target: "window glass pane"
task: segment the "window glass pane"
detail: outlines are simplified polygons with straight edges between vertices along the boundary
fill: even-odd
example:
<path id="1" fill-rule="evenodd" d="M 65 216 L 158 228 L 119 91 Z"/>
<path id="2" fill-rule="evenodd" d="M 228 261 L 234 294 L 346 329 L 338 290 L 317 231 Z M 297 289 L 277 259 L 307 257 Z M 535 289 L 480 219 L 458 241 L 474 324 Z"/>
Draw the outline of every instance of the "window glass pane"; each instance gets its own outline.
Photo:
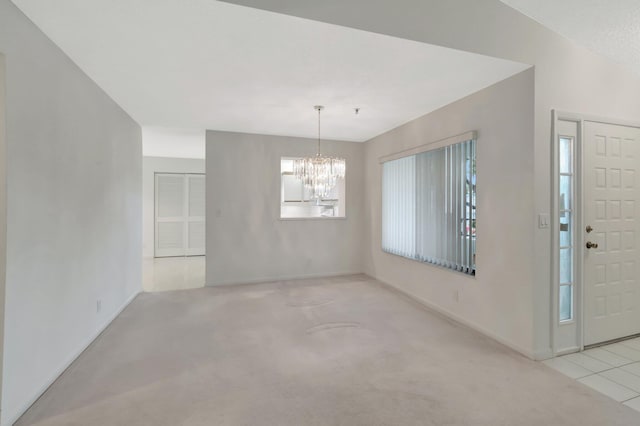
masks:
<path id="1" fill-rule="evenodd" d="M 573 175 L 574 171 L 573 138 L 567 137 L 561 137 L 559 141 L 559 186 L 558 190 L 559 220 L 559 242 L 560 246 L 559 261 L 559 318 L 561 322 L 573 319 L 573 245 L 574 245 L 572 232 L 573 230 Z"/>
<path id="2" fill-rule="evenodd" d="M 560 225 L 559 229 L 560 235 L 560 247 L 570 247 L 573 245 L 572 240 L 572 216 L 570 212 L 565 212 L 560 214 Z"/>
<path id="3" fill-rule="evenodd" d="M 559 155 L 560 173 L 572 173 L 572 139 L 568 138 L 560 138 Z"/>
<path id="4" fill-rule="evenodd" d="M 560 176 L 560 181 L 559 204 L 559 209 L 560 211 L 564 210 L 568 210 L 572 209 L 572 199 L 571 184 L 572 176 Z"/>
<path id="5" fill-rule="evenodd" d="M 572 285 L 565 285 L 560 287 L 559 309 L 560 309 L 559 315 L 560 321 L 564 321 L 572 319 Z"/>
<path id="6" fill-rule="evenodd" d="M 281 172 L 282 174 L 287 173 L 293 173 L 293 166 L 294 160 L 292 159 L 282 158 L 281 161 Z"/>
<path id="7" fill-rule="evenodd" d="M 469 208 L 467 225 L 468 223 L 468 233 L 473 238 L 475 238 L 476 232 L 476 158 L 470 147 L 469 152 L 469 157 L 466 164 L 466 186 L 467 190 L 466 199 L 467 200 L 466 204 Z"/>
<path id="8" fill-rule="evenodd" d="M 573 275 L 572 266 L 572 251 L 570 248 L 560 249 L 560 284 L 567 284 L 572 283 L 572 273 Z"/>

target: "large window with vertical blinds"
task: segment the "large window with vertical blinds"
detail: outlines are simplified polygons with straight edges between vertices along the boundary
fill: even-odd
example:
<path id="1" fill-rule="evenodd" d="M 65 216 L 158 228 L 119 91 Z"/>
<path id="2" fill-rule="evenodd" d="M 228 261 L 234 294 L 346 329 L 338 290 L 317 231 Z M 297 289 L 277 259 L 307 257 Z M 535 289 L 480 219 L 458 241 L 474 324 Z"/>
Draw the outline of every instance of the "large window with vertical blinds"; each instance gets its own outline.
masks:
<path id="1" fill-rule="evenodd" d="M 383 169 L 382 188 L 382 247 L 385 252 L 436 265 L 472 275 L 476 274 L 476 139 L 474 131 L 466 134 L 381 159 Z"/>

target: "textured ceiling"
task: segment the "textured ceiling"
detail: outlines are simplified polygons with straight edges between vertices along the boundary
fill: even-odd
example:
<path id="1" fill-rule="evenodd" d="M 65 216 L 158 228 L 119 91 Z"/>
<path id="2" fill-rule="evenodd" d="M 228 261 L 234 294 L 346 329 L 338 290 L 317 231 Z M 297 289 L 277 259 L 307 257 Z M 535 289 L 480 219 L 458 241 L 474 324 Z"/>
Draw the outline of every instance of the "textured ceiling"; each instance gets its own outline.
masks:
<path id="1" fill-rule="evenodd" d="M 640 0 L 500 0 L 506 4 L 516 9 L 554 31 L 593 51 L 628 67 L 640 76 Z"/>
<path id="2" fill-rule="evenodd" d="M 211 0 L 14 0 L 15 4 L 59 46 L 82 69 L 141 125 L 185 129 L 206 129 L 308 137 L 316 137 L 317 125 L 313 104 L 325 105 L 323 116 L 323 138 L 364 141 L 526 69 L 527 65 L 465 52 Z M 356 106 L 362 109 L 358 117 L 353 113 Z"/>

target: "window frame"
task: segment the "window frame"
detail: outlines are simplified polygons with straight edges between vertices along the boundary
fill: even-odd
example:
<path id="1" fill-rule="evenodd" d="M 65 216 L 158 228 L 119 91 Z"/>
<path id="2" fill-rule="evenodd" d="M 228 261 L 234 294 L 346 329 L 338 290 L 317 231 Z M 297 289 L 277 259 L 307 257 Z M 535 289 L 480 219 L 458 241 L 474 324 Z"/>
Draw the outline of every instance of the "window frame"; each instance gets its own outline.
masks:
<path id="1" fill-rule="evenodd" d="M 578 248 L 576 244 L 576 229 L 577 215 L 576 202 L 577 198 L 576 185 L 576 146 L 577 142 L 575 136 L 566 134 L 559 132 L 557 137 L 556 152 L 558 163 L 555 172 L 557 176 L 556 192 L 558 196 L 556 216 L 554 218 L 558 224 L 556 232 L 557 232 L 558 249 L 556 261 L 558 262 L 558 273 L 556 278 L 558 283 L 557 292 L 558 301 L 557 310 L 558 325 L 567 325 L 575 322 L 576 312 L 576 278 L 577 274 L 576 267 L 576 252 Z M 568 287 L 570 292 L 569 297 L 570 306 L 569 308 L 570 314 L 568 318 L 562 318 L 562 311 L 561 296 L 563 287 Z M 569 273 L 571 278 L 569 282 L 562 282 L 562 256 L 563 250 L 568 250 L 569 254 L 568 258 L 570 265 L 570 269 Z M 569 208 L 563 208 L 560 198 L 562 191 L 562 179 L 564 176 L 569 182 L 569 193 L 570 203 Z M 560 221 L 565 214 L 569 214 L 568 227 L 570 235 L 570 240 L 568 245 L 563 245 L 561 235 L 563 231 Z M 562 171 L 562 141 L 565 140 L 569 142 L 568 157 L 569 171 Z"/>
<path id="2" fill-rule="evenodd" d="M 384 156 L 379 157 L 381 191 L 383 193 L 384 179 L 384 163 L 412 156 L 466 142 L 473 141 L 473 145 L 472 158 L 475 158 L 477 164 L 477 145 L 478 139 L 476 131 L 471 131 L 462 134 L 432 142 Z M 418 256 L 412 257 L 394 253 L 385 249 L 381 238 L 381 250 L 384 253 L 401 257 L 405 259 L 416 261 L 422 264 L 436 267 L 462 275 L 472 279 L 477 278 L 477 233 L 474 231 L 473 236 L 474 241 L 469 262 L 468 271 L 461 270 L 457 264 L 455 268 L 453 267 L 432 262 L 421 260 Z M 474 191 L 475 199 L 473 219 L 469 215 L 469 220 L 477 221 L 477 169 L 474 173 L 476 179 Z M 384 233 L 384 220 L 383 216 L 384 206 L 384 196 L 381 192 L 381 237 Z M 456 227 L 451 231 L 458 232 L 461 230 Z M 418 240 L 418 231 L 416 227 L 415 235 Z M 454 221 L 458 222 L 459 218 Z"/>
<path id="3" fill-rule="evenodd" d="M 338 193 L 338 198 L 323 199 L 322 201 L 336 201 L 338 205 L 342 202 L 344 213 L 343 215 L 335 216 L 295 216 L 287 217 L 282 215 L 282 208 L 285 203 L 309 203 L 305 205 L 311 205 L 312 200 L 304 200 L 304 195 L 306 191 L 301 180 L 299 185 L 302 185 L 303 200 L 297 201 L 284 201 L 284 181 L 283 176 L 288 175 L 292 175 L 292 172 L 283 172 L 282 165 L 284 160 L 294 160 L 303 157 L 299 156 L 281 156 L 279 159 L 279 170 L 278 174 L 280 186 L 278 209 L 278 220 L 284 221 L 327 220 L 343 220 L 347 219 L 347 213 L 346 209 L 347 201 L 347 180 L 348 170 L 345 170 L 345 175 L 344 179 L 339 179 L 343 182 L 338 182 L 337 185 L 342 185 L 342 201 L 340 198 Z M 345 159 L 345 166 L 347 161 Z M 331 190 L 333 192 L 335 188 Z"/>

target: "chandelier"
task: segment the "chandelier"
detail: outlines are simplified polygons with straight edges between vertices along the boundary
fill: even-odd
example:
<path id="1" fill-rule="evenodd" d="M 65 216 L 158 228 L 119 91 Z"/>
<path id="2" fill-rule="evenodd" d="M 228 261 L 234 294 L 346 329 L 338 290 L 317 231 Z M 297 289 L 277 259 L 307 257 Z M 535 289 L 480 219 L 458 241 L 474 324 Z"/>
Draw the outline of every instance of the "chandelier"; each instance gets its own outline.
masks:
<path id="1" fill-rule="evenodd" d="M 338 180 L 345 178 L 345 159 L 336 157 L 329 157 L 321 155 L 320 150 L 320 114 L 324 107 L 319 105 L 314 107 L 318 114 L 318 148 L 316 156 L 295 159 L 293 168 L 295 177 L 303 182 L 304 186 L 311 192 L 311 198 L 318 202 L 322 199 L 327 197 L 336 184 Z"/>

